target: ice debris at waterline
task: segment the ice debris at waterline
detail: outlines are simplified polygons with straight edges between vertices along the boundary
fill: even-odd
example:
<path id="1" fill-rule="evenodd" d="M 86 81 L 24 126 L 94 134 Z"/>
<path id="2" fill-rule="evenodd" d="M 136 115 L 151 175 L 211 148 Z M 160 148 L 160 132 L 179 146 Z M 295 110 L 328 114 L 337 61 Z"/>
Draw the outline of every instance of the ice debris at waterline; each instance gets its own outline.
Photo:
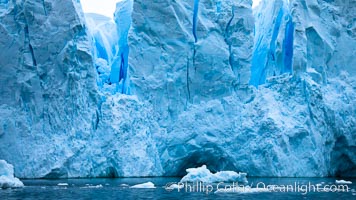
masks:
<path id="1" fill-rule="evenodd" d="M 25 178 L 125 177 L 184 176 L 185 168 L 207 165 L 211 171 L 226 170 L 241 171 L 253 176 L 302 177 L 343 176 L 356 176 L 356 158 L 355 154 L 356 134 L 356 69 L 355 48 L 356 44 L 355 1 L 262 0 L 259 7 L 252 11 L 252 0 L 224 1 L 201 0 L 120 1 L 117 5 L 115 20 L 110 22 L 107 17 L 93 16 L 96 24 L 87 23 L 79 1 L 32 0 L 0 1 L 0 118 L 0 158 L 14 165 L 16 177 Z"/>
<path id="2" fill-rule="evenodd" d="M 120 187 L 129 187 L 129 185 L 127 184 L 120 184 Z"/>
<path id="3" fill-rule="evenodd" d="M 178 184 L 174 183 L 174 184 L 169 185 L 165 187 L 166 190 L 171 191 L 175 189 L 178 189 L 179 190 L 185 187 L 183 184 Z"/>
<path id="4" fill-rule="evenodd" d="M 148 182 L 146 183 L 138 184 L 130 187 L 130 188 L 145 189 L 152 189 L 156 188 L 154 184 L 152 182 Z"/>
<path id="5" fill-rule="evenodd" d="M 339 180 L 334 181 L 337 183 L 335 184 L 352 184 L 352 182 L 351 181 Z"/>
<path id="6" fill-rule="evenodd" d="M 57 186 L 69 186 L 69 184 L 67 183 L 58 183 Z"/>
<path id="7" fill-rule="evenodd" d="M 100 185 L 87 185 L 83 187 L 80 188 L 82 189 L 96 189 L 103 188 L 103 185 L 99 184 Z"/>
<path id="8" fill-rule="evenodd" d="M 14 167 L 10 164 L 9 164 L 4 160 L 0 160 L 0 187 L 1 189 L 14 188 L 23 187 L 24 185 L 18 178 L 14 177 Z"/>
<path id="9" fill-rule="evenodd" d="M 202 182 L 207 183 L 228 182 L 238 182 L 242 184 L 243 183 L 248 183 L 247 178 L 246 179 L 247 174 L 245 173 L 239 173 L 232 171 L 221 171 L 214 174 L 208 169 L 207 169 L 206 165 L 201 166 L 203 167 L 185 169 L 186 170 L 188 174 L 183 177 L 180 182 Z"/>

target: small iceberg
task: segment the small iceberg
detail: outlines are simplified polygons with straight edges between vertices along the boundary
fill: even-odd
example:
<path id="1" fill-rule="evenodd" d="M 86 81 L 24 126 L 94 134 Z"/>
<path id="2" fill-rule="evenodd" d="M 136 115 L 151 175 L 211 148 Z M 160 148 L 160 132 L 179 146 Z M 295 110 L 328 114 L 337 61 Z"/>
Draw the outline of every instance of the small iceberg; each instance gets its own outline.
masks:
<path id="1" fill-rule="evenodd" d="M 337 183 L 335 184 L 352 184 L 352 182 L 351 181 L 339 180 L 334 181 Z"/>
<path id="2" fill-rule="evenodd" d="M 127 184 L 122 184 L 119 186 L 124 187 L 129 187 L 129 185 Z"/>
<path id="3" fill-rule="evenodd" d="M 10 164 L 9 164 L 4 160 L 0 160 L 0 188 L 3 189 L 12 188 L 16 188 L 23 187 L 24 185 L 18 178 L 14 177 L 14 167 Z"/>
<path id="4" fill-rule="evenodd" d="M 70 184 L 66 183 L 58 183 L 57 186 L 68 186 Z"/>
<path id="5" fill-rule="evenodd" d="M 148 182 L 146 183 L 138 184 L 130 187 L 130 188 L 134 188 L 147 189 L 152 189 L 156 188 L 154 184 L 152 182 Z"/>
<path id="6" fill-rule="evenodd" d="M 215 173 L 215 174 L 211 173 L 209 169 L 207 169 L 206 165 L 201 166 L 203 167 L 185 169 L 186 170 L 188 174 L 182 178 L 180 182 L 196 182 L 198 181 L 206 183 L 227 182 L 233 182 L 248 183 L 247 178 L 246 179 L 247 174 L 245 173 L 239 173 L 232 171 L 223 171 Z"/>
<path id="7" fill-rule="evenodd" d="M 174 183 L 175 184 L 168 185 L 170 186 L 165 186 L 164 188 L 168 191 L 172 191 L 176 189 L 179 189 L 177 190 L 184 188 L 184 185 L 182 185 Z"/>
<path id="8" fill-rule="evenodd" d="M 86 185 L 85 187 L 81 187 L 81 188 L 86 189 L 92 189 L 103 188 L 103 185 L 99 184 L 100 185 Z"/>

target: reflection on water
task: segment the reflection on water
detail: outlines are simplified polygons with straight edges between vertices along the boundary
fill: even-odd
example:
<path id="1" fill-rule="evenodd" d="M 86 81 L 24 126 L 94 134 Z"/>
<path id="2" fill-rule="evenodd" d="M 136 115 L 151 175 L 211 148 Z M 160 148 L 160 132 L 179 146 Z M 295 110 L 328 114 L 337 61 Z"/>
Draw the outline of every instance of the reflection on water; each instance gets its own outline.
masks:
<path id="1" fill-rule="evenodd" d="M 249 187 L 244 188 L 240 187 L 236 187 L 237 183 L 224 183 L 218 184 L 196 183 L 185 184 L 181 185 L 177 184 L 180 178 L 121 178 L 119 179 L 89 179 L 35 180 L 23 180 L 26 187 L 18 189 L 0 190 L 0 199 L 12 200 L 13 199 L 27 199 L 31 200 L 46 199 L 130 199 L 184 199 L 182 198 L 196 199 L 274 199 L 356 199 L 356 179 L 346 179 L 352 181 L 352 184 L 347 185 L 349 191 L 341 192 L 340 187 L 337 189 L 332 187 L 335 183 L 335 179 L 331 178 L 249 178 Z M 156 189 L 136 189 L 128 187 L 138 184 L 145 183 L 150 182 L 155 183 Z M 267 189 L 263 189 L 264 186 L 275 186 L 272 193 L 271 188 Z M 325 191 L 325 186 L 336 192 Z M 314 192 L 318 186 L 320 192 Z M 172 186 L 167 189 L 166 186 Z"/>

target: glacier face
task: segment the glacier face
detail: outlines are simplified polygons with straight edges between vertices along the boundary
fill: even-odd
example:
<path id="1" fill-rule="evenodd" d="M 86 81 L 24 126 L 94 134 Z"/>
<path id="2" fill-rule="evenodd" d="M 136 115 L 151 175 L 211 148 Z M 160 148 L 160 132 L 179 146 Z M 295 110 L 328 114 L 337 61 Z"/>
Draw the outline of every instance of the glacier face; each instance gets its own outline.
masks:
<path id="1" fill-rule="evenodd" d="M 1 95 L 0 102 L 0 158 L 6 160 L 14 165 L 16 175 L 20 177 L 39 177 L 44 176 L 52 170 L 63 166 L 68 158 L 74 155 L 82 148 L 81 141 L 87 140 L 95 128 L 99 101 L 99 96 L 96 90 L 96 78 L 91 55 L 91 46 L 85 27 L 83 14 L 80 3 L 76 1 L 11 1 L 1 2 L 0 23 L 0 42 L 2 50 L 0 54 L 0 91 Z"/>
<path id="2" fill-rule="evenodd" d="M 263 1 L 253 12 L 251 8 L 252 0 L 227 1 L 219 0 L 176 1 L 166 0 L 150 2 L 129 0 L 118 2 L 114 21 L 95 14 L 86 14 L 86 24 L 79 2 L 74 0 L 58 2 L 46 0 L 40 3 L 35 0 L 0 2 L 0 46 L 9 50 L 0 52 L 1 79 L 0 118 L 0 159 L 5 159 L 14 165 L 16 176 L 29 178 L 106 177 L 157 176 L 184 175 L 186 169 L 205 165 L 214 172 L 224 170 L 242 171 L 254 176 L 326 176 L 331 175 L 354 176 L 356 171 L 355 80 L 355 25 L 353 21 L 356 12 L 355 3 L 350 1 L 290 0 Z"/>
<path id="3" fill-rule="evenodd" d="M 255 11 L 255 32 L 253 33 L 253 20 L 250 1 L 200 1 L 198 18 L 195 17 L 196 1 L 164 2 L 155 3 L 135 2 L 133 16 L 134 21 L 131 36 L 131 76 L 134 94 L 142 101 L 148 101 L 158 113 L 158 122 L 166 128 L 167 136 L 157 135 L 161 144 L 157 146 L 163 169 L 165 175 L 183 175 L 184 169 L 205 164 L 214 171 L 224 169 L 247 172 L 251 175 L 266 176 L 299 176 L 352 175 L 355 170 L 355 111 L 353 99 L 354 89 L 353 60 L 349 58 L 355 50 L 351 45 L 345 45 L 344 40 L 355 42 L 354 37 L 350 37 L 354 27 L 346 22 L 352 21 L 352 11 L 347 11 L 347 15 L 339 18 L 337 23 L 330 23 L 330 17 L 349 8 L 355 8 L 354 3 L 322 2 L 317 6 L 315 1 L 284 1 L 263 1 Z M 308 35 L 308 30 L 319 28 L 326 34 L 320 42 L 325 48 L 311 45 L 317 41 Z M 338 56 L 341 51 L 345 54 L 341 62 L 327 57 Z M 326 68 L 318 72 L 319 66 L 305 67 L 313 63 L 318 63 Z M 327 48 L 328 40 L 336 40 L 332 49 Z M 320 17 L 315 16 L 315 7 L 319 7 Z M 330 73 L 327 80 L 316 79 L 325 76 L 326 72 Z M 332 35 L 336 29 L 341 33 L 337 38 Z M 259 85 L 258 90 L 248 84 Z M 163 12 L 157 7 L 164 7 L 167 12 Z M 324 27 L 320 24 L 331 24 Z M 332 61 L 339 64 L 333 66 Z M 314 16 L 311 22 L 309 16 Z M 344 43 L 339 45 L 337 41 Z"/>

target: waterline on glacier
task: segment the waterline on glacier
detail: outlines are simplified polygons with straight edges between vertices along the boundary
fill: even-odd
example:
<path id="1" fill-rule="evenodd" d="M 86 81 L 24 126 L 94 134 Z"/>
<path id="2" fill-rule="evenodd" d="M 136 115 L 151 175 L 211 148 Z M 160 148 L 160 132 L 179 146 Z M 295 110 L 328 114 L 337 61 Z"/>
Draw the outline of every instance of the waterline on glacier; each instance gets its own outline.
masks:
<path id="1" fill-rule="evenodd" d="M 265 199 L 270 200 L 277 199 L 299 199 L 304 197 L 308 198 L 345 199 L 352 199 L 356 193 L 355 179 L 350 179 L 353 183 L 350 187 L 350 192 L 309 192 L 305 194 L 302 192 L 267 192 L 261 184 L 270 185 L 294 185 L 294 183 L 299 183 L 299 185 L 307 184 L 318 185 L 335 184 L 335 178 L 250 178 L 251 185 L 253 184 L 251 188 L 257 188 L 257 184 L 260 182 L 259 189 L 250 189 L 246 186 L 245 192 L 238 190 L 233 191 L 233 186 L 231 191 L 227 192 L 233 183 L 219 184 L 219 192 L 210 192 L 207 197 L 205 188 L 203 192 L 199 192 L 199 190 L 193 191 L 193 185 L 197 189 L 196 185 L 191 184 L 191 193 L 187 185 L 187 193 L 183 187 L 179 192 L 177 186 L 172 190 L 167 190 L 167 184 L 179 182 L 180 178 L 119 178 L 117 179 L 86 179 L 36 180 L 23 180 L 26 186 L 22 189 L 6 190 L 0 190 L 0 195 L 8 200 L 25 198 L 31 200 L 42 198 L 45 199 L 75 199 L 92 198 L 109 199 L 123 197 L 127 199 L 152 198 L 183 198 L 200 199 L 208 197 L 219 199 L 235 199 L 241 195 L 249 199 Z M 155 183 L 156 189 L 151 189 L 132 188 L 128 187 L 138 184 L 145 183 L 150 182 Z M 67 183 L 69 186 L 58 186 L 59 183 Z M 210 184 L 216 191 L 217 184 Z M 209 184 L 205 184 L 206 188 L 210 188 Z"/>

